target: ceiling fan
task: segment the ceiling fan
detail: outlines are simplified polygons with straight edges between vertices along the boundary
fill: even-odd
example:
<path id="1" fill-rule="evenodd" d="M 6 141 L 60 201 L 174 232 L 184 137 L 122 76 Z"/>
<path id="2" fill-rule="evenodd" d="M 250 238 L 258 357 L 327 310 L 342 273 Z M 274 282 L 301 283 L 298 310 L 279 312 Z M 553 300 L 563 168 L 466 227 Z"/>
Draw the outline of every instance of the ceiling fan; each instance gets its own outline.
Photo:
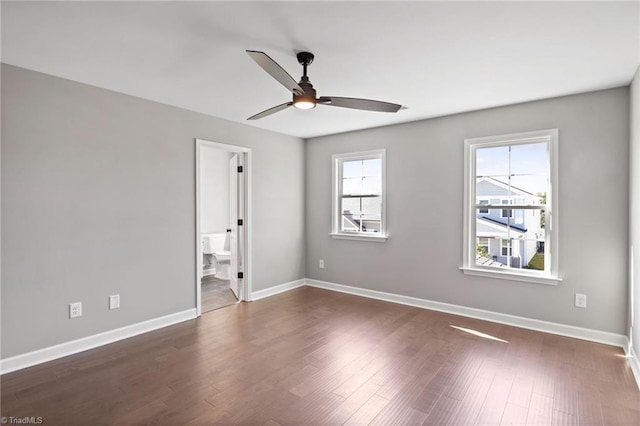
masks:
<path id="1" fill-rule="evenodd" d="M 303 75 L 298 83 L 276 62 L 263 52 L 246 50 L 250 57 L 270 75 L 294 94 L 292 101 L 281 104 L 251 116 L 246 120 L 254 120 L 263 118 L 292 106 L 301 109 L 313 109 L 317 104 L 347 108 L 383 112 L 396 112 L 403 106 L 396 104 L 366 99 L 326 96 L 316 98 L 316 92 L 307 75 L 307 67 L 313 62 L 314 56 L 311 52 L 299 52 L 296 59 L 303 67 Z"/>

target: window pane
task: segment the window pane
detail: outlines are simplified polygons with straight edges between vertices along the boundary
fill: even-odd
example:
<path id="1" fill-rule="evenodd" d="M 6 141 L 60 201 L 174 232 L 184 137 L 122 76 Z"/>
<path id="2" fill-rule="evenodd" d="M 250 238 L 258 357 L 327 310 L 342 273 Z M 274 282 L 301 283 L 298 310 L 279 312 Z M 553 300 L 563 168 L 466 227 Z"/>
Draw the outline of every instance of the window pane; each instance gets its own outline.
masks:
<path id="1" fill-rule="evenodd" d="M 378 158 L 376 159 L 363 160 L 363 176 L 382 176 L 382 160 Z"/>
<path id="2" fill-rule="evenodd" d="M 374 220 L 381 220 L 381 197 L 368 197 L 366 198 L 362 198 L 362 212 L 363 218 Z"/>
<path id="3" fill-rule="evenodd" d="M 509 173 L 509 146 L 502 146 L 498 147 L 477 148 L 476 152 L 476 176 L 481 177 L 485 176 L 490 177 L 506 177 Z"/>
<path id="4" fill-rule="evenodd" d="M 510 193 L 508 189 L 508 179 L 501 180 L 489 177 L 484 177 L 482 178 L 478 178 L 476 182 L 476 195 L 477 199 L 484 199 L 491 198 L 491 204 L 500 204 L 500 199 L 504 198 L 505 199 L 509 197 Z M 493 198 L 495 197 L 501 197 L 499 198 Z"/>
<path id="5" fill-rule="evenodd" d="M 541 143 L 512 145 L 511 150 L 511 174 L 518 176 L 519 175 L 532 174 L 546 176 L 547 174 L 547 142 Z"/>
<path id="6" fill-rule="evenodd" d="M 381 180 L 380 175 L 376 177 L 364 177 L 362 180 L 362 190 L 364 194 L 381 194 L 382 189 L 381 186 Z"/>
<path id="7" fill-rule="evenodd" d="M 489 204 L 489 200 L 479 200 L 478 204 L 483 205 L 487 205 Z M 482 214 L 487 214 L 489 213 L 489 209 L 479 209 L 479 213 Z"/>
<path id="8" fill-rule="evenodd" d="M 344 215 L 344 213 L 350 213 L 356 215 L 360 215 L 360 198 L 342 198 L 342 206 L 341 211 Z"/>
<path id="9" fill-rule="evenodd" d="M 359 231 L 361 226 L 361 198 L 342 198 L 341 200 L 342 204 L 341 209 L 341 221 L 342 225 L 341 230 L 344 231 Z"/>
<path id="10" fill-rule="evenodd" d="M 498 262 L 500 246 L 500 239 L 486 236 L 477 236 L 476 241 L 476 260 L 475 262 L 477 265 L 494 267 L 498 268 L 504 265 Z"/>
<path id="11" fill-rule="evenodd" d="M 343 178 L 358 177 L 362 177 L 362 160 L 356 160 L 352 161 L 345 161 L 342 163 L 343 171 Z"/>
<path id="12" fill-rule="evenodd" d="M 354 232 L 359 231 L 359 227 L 356 223 L 345 216 L 342 216 L 341 225 L 340 231 Z"/>
<path id="13" fill-rule="evenodd" d="M 361 198 L 343 198 L 341 210 L 342 224 L 342 231 L 378 232 L 381 230 L 381 197 L 365 197 Z"/>
<path id="14" fill-rule="evenodd" d="M 539 228 L 532 230 L 516 224 L 519 216 L 531 214 L 531 211 L 519 209 L 508 209 L 512 214 L 513 218 L 494 219 L 485 215 L 479 215 L 476 224 L 476 236 L 475 241 L 476 265 L 495 268 L 528 269 L 539 270 L 540 264 L 544 269 L 544 231 Z"/>
<path id="15" fill-rule="evenodd" d="M 342 195 L 359 194 L 363 194 L 362 181 L 361 177 L 356 178 L 349 178 L 343 179 Z"/>
<path id="16" fill-rule="evenodd" d="M 501 209 L 501 217 L 504 218 L 509 218 L 513 217 L 513 211 L 510 209 Z M 502 204 L 509 204 L 509 201 L 507 200 L 502 200 Z"/>
<path id="17" fill-rule="evenodd" d="M 533 174 L 532 175 L 514 176 L 510 179 L 511 187 L 511 197 L 517 198 L 521 198 L 521 202 L 525 204 L 540 204 L 540 198 L 539 194 L 544 194 L 547 190 L 547 175 Z"/>
<path id="18" fill-rule="evenodd" d="M 544 271 L 545 263 L 545 245 L 543 240 L 535 239 L 526 239 L 521 243 L 524 245 L 523 262 L 523 269 L 540 270 Z"/>

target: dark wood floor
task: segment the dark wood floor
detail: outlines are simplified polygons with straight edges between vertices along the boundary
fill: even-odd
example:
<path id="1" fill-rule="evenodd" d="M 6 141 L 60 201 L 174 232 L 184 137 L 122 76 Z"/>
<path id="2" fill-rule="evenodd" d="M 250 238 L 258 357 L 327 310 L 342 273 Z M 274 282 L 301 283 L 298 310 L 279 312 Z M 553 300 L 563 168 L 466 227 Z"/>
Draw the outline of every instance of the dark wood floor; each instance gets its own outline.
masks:
<path id="1" fill-rule="evenodd" d="M 251 303 L 243 303 L 216 310 L 194 320 L 34 367 L 2 376 L 2 416 L 43 416 L 45 424 L 271 424 L 383 424 L 472 425 L 525 424 L 640 425 L 640 395 L 621 349 L 614 347 L 307 287 Z M 487 336 L 475 336 L 471 331 L 482 332 Z"/>
<path id="2" fill-rule="evenodd" d="M 223 280 L 219 279 L 214 276 L 207 276 L 202 279 L 201 286 L 201 303 L 202 313 L 207 312 L 237 303 L 237 299 L 230 289 L 230 284 L 229 280 Z"/>

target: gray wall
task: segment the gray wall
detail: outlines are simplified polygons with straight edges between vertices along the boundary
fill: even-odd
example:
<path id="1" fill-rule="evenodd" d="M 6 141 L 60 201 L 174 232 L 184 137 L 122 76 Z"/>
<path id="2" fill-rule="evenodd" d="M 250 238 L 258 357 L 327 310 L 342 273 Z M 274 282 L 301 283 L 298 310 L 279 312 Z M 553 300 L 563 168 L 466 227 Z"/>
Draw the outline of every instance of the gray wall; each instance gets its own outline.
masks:
<path id="1" fill-rule="evenodd" d="M 225 233 L 230 224 L 229 221 L 230 205 L 229 196 L 229 161 L 234 154 L 230 152 L 209 147 L 202 147 L 200 154 L 200 165 L 201 183 L 200 187 L 201 223 L 201 234 L 218 233 Z"/>
<path id="2" fill-rule="evenodd" d="M 629 325 L 632 329 L 631 339 L 636 355 L 640 355 L 640 67 L 639 67 L 632 82 L 630 90 L 630 115 L 631 119 L 630 156 L 630 210 L 629 243 L 633 256 L 630 269 L 634 272 L 630 276 L 629 285 L 630 292 L 629 311 Z"/>
<path id="3" fill-rule="evenodd" d="M 610 332 L 626 334 L 627 278 L 628 253 L 629 89 L 621 88 L 474 112 L 381 128 L 311 139 L 307 143 L 306 157 L 307 231 L 307 277 L 347 285 Z M 564 280 L 558 287 L 463 275 L 459 270 L 462 261 L 463 187 L 463 139 L 537 130 L 559 128 L 559 172 L 560 272 Z M 386 148 L 387 170 L 387 211 L 389 240 L 379 243 L 331 239 L 328 234 L 331 228 L 331 154 Z M 576 291 L 588 295 L 588 309 L 574 308 L 573 298 Z M 325 269 L 318 269 L 318 258 L 325 258 Z"/>
<path id="4" fill-rule="evenodd" d="M 2 359 L 7 357 L 195 307 L 195 137 L 249 147 L 253 153 L 253 290 L 258 290 L 304 277 L 304 144 L 302 140 L 3 64 L 2 69 Z M 68 303 L 83 301 L 84 317 L 68 320 Z M 120 293 L 122 309 L 108 311 L 108 295 Z"/>

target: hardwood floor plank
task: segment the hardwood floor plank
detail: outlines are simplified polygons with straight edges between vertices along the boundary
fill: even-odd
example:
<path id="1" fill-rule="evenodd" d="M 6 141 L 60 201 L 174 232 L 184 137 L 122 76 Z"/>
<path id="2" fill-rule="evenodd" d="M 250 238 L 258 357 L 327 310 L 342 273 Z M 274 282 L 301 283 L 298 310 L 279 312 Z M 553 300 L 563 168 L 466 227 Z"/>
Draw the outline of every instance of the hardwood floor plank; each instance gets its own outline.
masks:
<path id="1" fill-rule="evenodd" d="M 486 398 L 482 407 L 481 406 L 480 414 L 477 419 L 476 424 L 483 425 L 495 425 L 501 422 L 513 384 L 513 379 L 508 377 L 496 376 L 487 392 Z"/>
<path id="2" fill-rule="evenodd" d="M 443 394 L 433 406 L 423 424 L 426 425 L 444 425 L 449 424 L 449 420 L 458 412 L 460 405 L 460 401 Z"/>
<path id="3" fill-rule="evenodd" d="M 362 386 L 346 399 L 334 410 L 330 414 L 327 418 L 323 419 L 322 423 L 336 424 L 343 424 L 374 395 L 379 388 L 379 386 L 372 383 L 367 383 Z"/>
<path id="4" fill-rule="evenodd" d="M 525 425 L 527 421 L 528 407 L 514 404 L 508 402 L 505 407 L 500 423 L 501 426 L 521 425 Z"/>
<path id="5" fill-rule="evenodd" d="M 533 392 L 527 415 L 527 425 L 543 425 L 550 424 L 551 422 L 553 407 L 553 398 Z"/>
<path id="6" fill-rule="evenodd" d="M 477 320 L 308 287 L 304 287 L 251 303 L 236 304 L 209 312 L 202 317 L 20 371 L 1 376 L 0 414 L 9 417 L 42 416 L 46 424 L 62 425 L 163 424 L 265 424 L 276 426 L 307 424 L 411 424 L 442 425 L 446 424 L 623 425 L 640 424 L 640 392 L 620 348 Z M 453 325 L 497 337 L 507 342 L 500 342 L 455 329 Z"/>
<path id="7" fill-rule="evenodd" d="M 388 403 L 390 401 L 374 393 L 344 424 L 345 425 L 358 425 L 369 424 Z"/>

